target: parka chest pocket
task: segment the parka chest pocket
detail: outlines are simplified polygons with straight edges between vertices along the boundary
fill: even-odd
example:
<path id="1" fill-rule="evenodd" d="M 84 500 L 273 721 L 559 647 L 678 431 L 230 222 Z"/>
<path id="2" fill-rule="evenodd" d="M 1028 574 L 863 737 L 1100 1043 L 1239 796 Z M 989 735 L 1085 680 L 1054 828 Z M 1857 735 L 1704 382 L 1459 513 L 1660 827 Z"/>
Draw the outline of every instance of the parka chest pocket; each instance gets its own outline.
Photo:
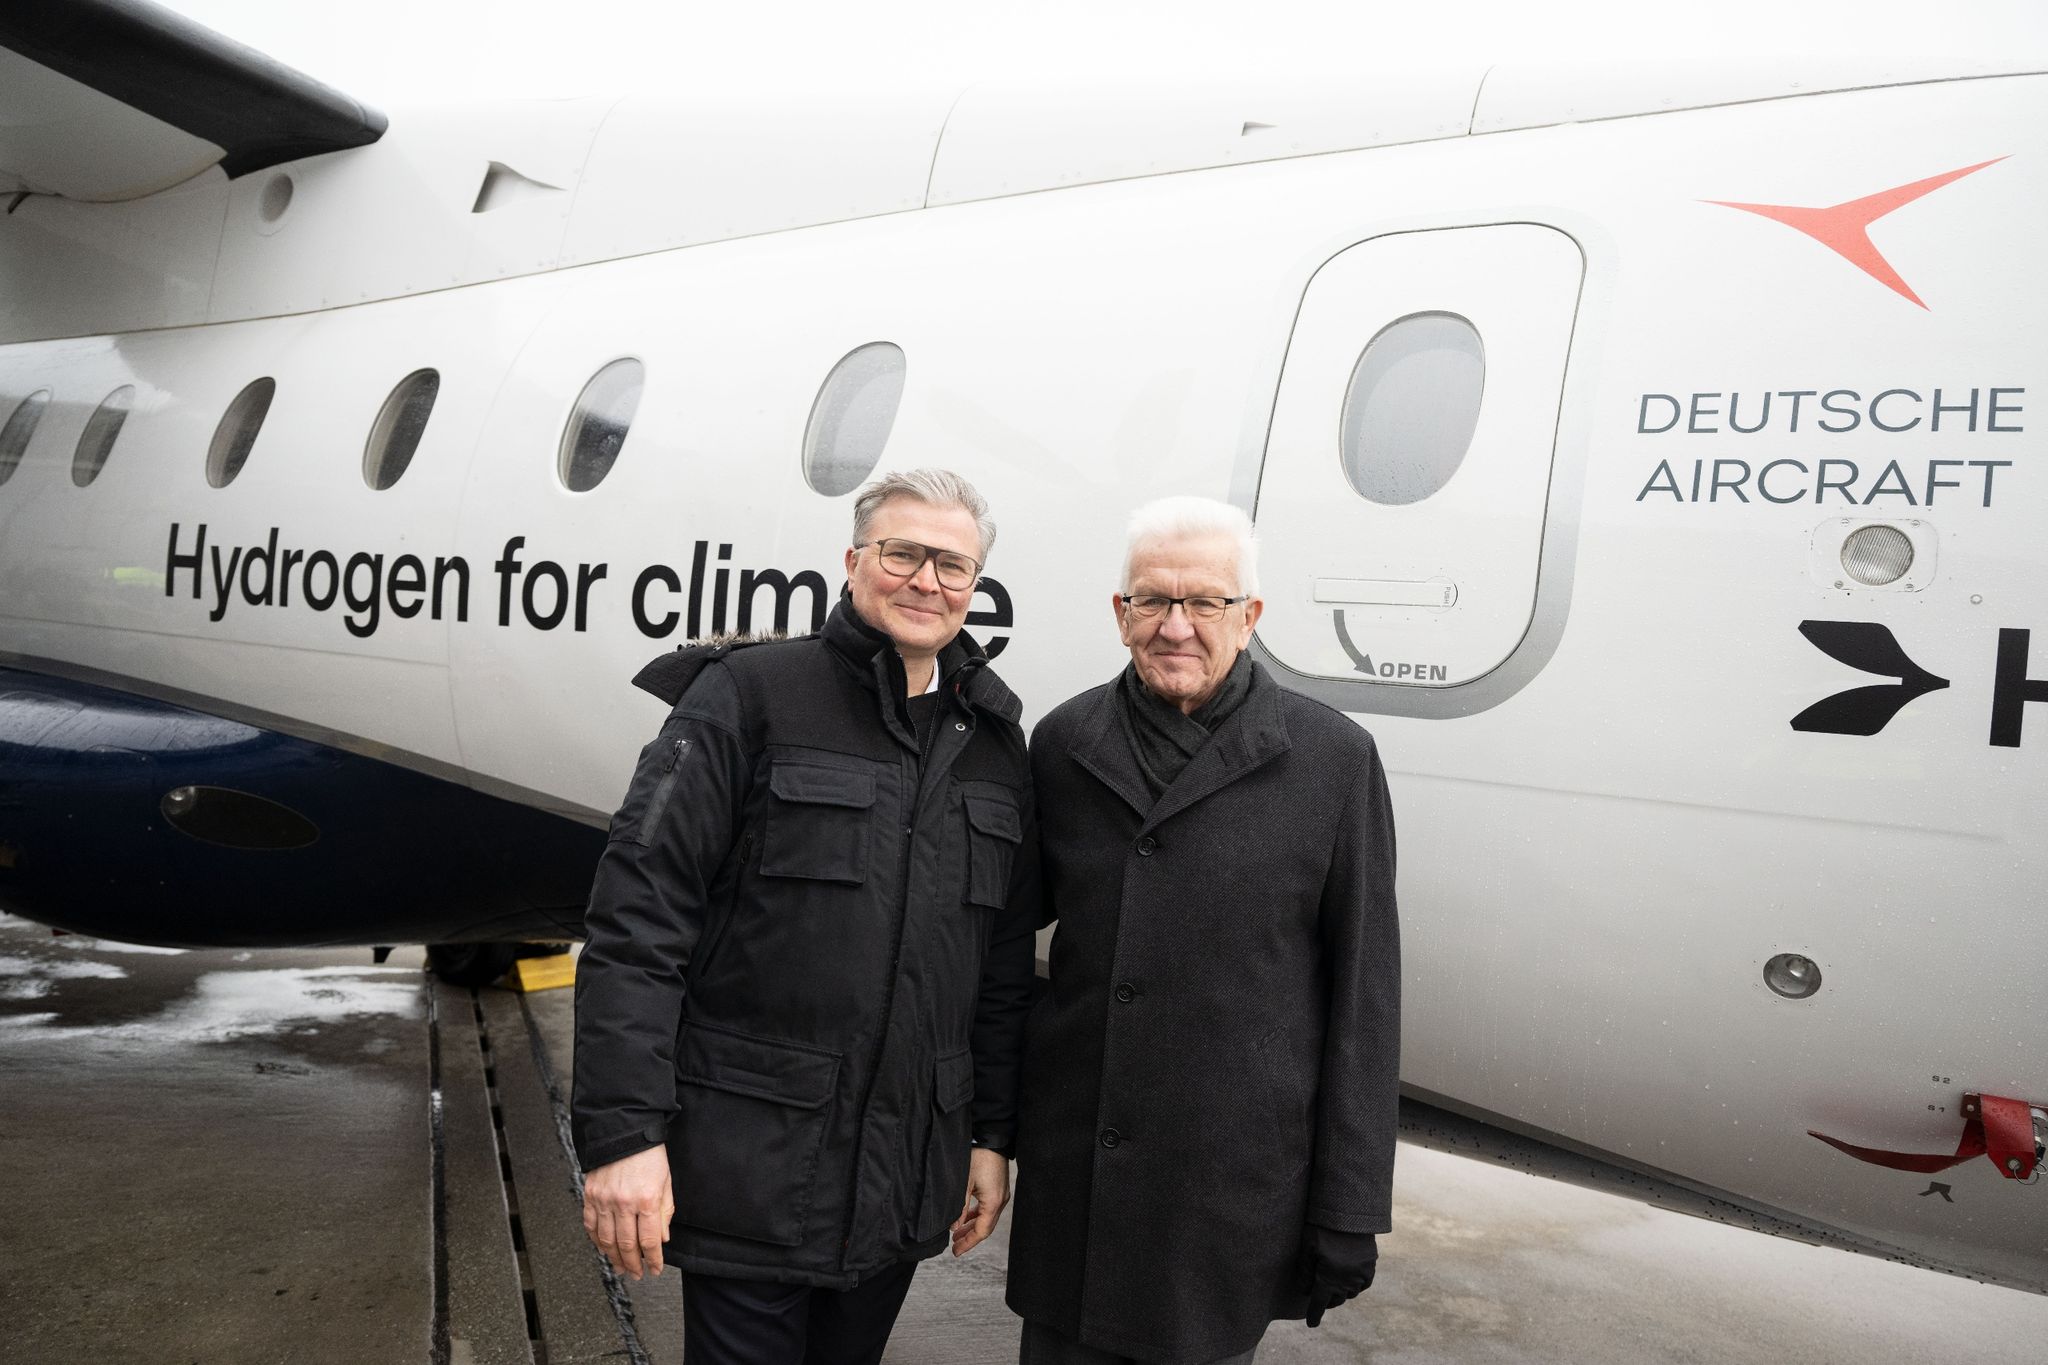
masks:
<path id="1" fill-rule="evenodd" d="M 877 787 L 873 773 L 794 760 L 778 760 L 772 763 L 769 780 L 770 797 L 764 817 L 760 871 L 763 876 L 816 879 L 854 885 L 866 881 Z"/>
<path id="2" fill-rule="evenodd" d="M 1000 908 L 1006 903 L 1015 856 L 1023 837 L 1021 814 L 1014 803 L 998 797 L 970 795 L 963 798 L 968 829 L 968 884 L 965 900 L 972 904 Z"/>

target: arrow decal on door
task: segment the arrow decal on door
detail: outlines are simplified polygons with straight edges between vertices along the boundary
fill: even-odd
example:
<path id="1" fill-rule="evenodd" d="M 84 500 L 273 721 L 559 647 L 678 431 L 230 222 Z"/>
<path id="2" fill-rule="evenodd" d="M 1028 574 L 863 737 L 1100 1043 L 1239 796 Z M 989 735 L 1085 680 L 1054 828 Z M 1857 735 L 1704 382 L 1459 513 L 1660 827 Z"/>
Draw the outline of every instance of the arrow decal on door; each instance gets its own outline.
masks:
<path id="1" fill-rule="evenodd" d="M 1351 659 L 1355 670 L 1370 677 L 1404 683 L 1425 684 L 1448 683 L 1449 671 L 1445 664 L 1426 661 L 1416 662 L 1408 661 L 1377 663 L 1370 656 L 1359 650 L 1351 638 L 1341 609 L 1335 609 L 1332 614 L 1339 643 Z"/>
<path id="2" fill-rule="evenodd" d="M 1356 670 L 1369 676 L 1376 676 L 1376 669 L 1371 658 L 1356 647 L 1348 633 L 1343 610 L 1337 609 L 1332 612 L 1338 641 L 1352 661 Z"/>

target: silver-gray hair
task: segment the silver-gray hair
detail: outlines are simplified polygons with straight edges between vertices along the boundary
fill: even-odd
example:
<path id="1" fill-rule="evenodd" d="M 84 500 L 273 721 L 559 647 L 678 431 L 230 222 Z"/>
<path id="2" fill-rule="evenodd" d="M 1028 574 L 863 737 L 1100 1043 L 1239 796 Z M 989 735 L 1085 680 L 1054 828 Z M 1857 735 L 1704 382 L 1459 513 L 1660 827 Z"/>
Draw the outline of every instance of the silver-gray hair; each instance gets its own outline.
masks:
<path id="1" fill-rule="evenodd" d="M 1255 597 L 1258 593 L 1257 545 L 1251 520 L 1241 508 L 1211 498 L 1189 495 L 1178 495 L 1157 499 L 1135 509 L 1127 525 L 1123 575 L 1124 588 L 1129 589 L 1132 563 L 1140 548 L 1160 541 L 1188 537 L 1224 536 L 1235 540 L 1238 584 L 1237 592 Z"/>
<path id="2" fill-rule="evenodd" d="M 889 472 L 862 487 L 854 502 L 853 541 L 866 542 L 876 513 L 892 498 L 907 497 L 937 508 L 960 508 L 974 517 L 980 542 L 980 559 L 985 565 L 996 538 L 997 528 L 989 514 L 986 501 L 964 477 L 945 469 L 918 469 L 903 473 Z"/>

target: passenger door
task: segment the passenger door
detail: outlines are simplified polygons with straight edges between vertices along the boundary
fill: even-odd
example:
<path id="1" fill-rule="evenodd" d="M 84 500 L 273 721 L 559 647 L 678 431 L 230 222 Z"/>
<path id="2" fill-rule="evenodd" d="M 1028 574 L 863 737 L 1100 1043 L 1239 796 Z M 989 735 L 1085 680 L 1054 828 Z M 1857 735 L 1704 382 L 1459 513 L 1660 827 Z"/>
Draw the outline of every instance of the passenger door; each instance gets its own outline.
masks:
<path id="1" fill-rule="evenodd" d="M 1466 714 L 1499 702 L 1533 676 L 1562 626 L 1562 599 L 1549 602 L 1543 631 L 1531 631 L 1538 613 L 1561 391 L 1584 268 L 1576 242 L 1549 226 L 1516 223 L 1393 234 L 1354 245 L 1321 266 L 1304 293 L 1281 376 L 1256 502 L 1266 611 L 1257 635 L 1263 654 L 1292 686 L 1345 709 L 1423 715 Z M 1507 667 L 1540 638 L 1545 645 L 1520 668 Z"/>

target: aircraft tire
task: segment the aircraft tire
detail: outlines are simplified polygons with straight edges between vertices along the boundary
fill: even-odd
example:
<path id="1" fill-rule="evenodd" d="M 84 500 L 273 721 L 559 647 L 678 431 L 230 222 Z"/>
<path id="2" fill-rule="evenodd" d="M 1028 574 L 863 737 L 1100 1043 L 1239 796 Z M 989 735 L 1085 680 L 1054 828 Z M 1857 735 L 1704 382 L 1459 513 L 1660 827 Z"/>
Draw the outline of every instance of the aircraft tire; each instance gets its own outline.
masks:
<path id="1" fill-rule="evenodd" d="M 505 974 L 520 955 L 523 944 L 515 942 L 486 942 L 476 943 L 430 944 L 425 948 L 427 968 L 440 980 L 453 986 L 472 987 L 489 985 Z"/>

